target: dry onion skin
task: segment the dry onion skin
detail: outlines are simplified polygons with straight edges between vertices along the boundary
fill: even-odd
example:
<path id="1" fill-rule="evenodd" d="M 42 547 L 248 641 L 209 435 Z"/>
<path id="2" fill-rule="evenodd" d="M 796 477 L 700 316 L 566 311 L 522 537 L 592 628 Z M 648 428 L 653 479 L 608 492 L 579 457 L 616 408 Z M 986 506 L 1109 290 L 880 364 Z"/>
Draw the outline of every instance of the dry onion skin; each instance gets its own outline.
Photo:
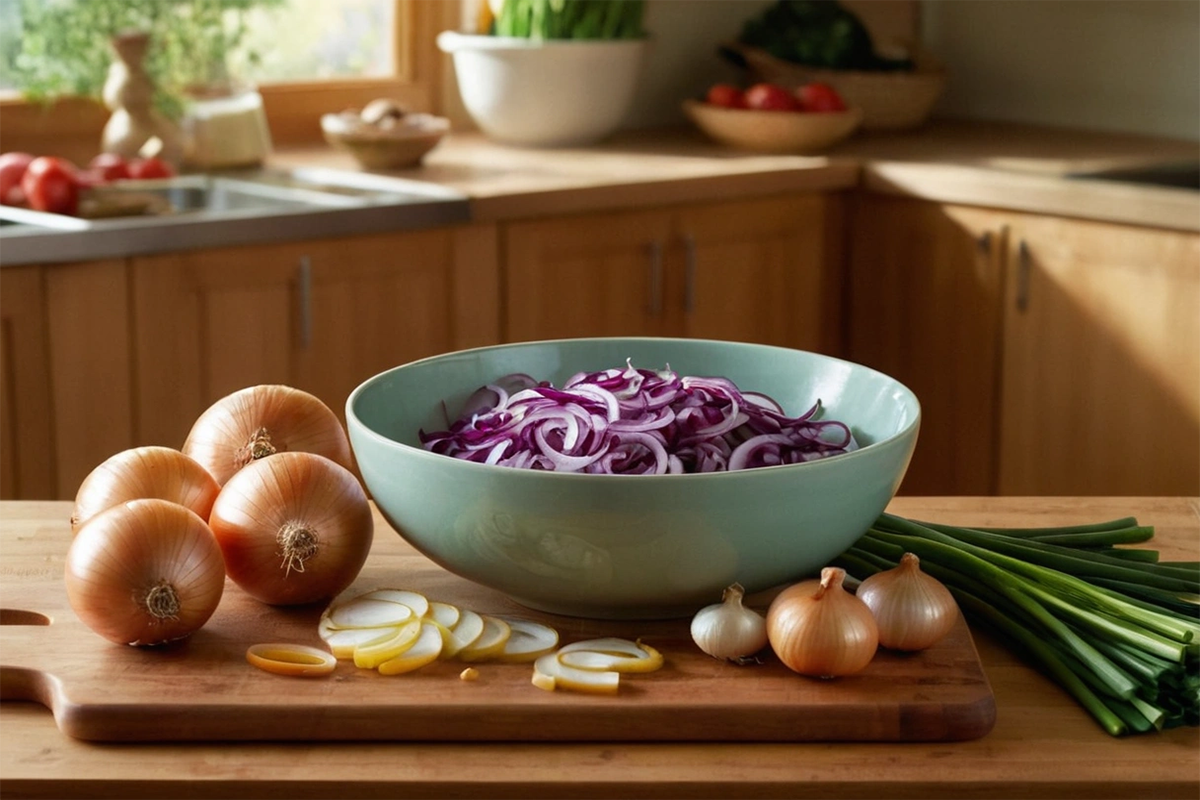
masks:
<path id="1" fill-rule="evenodd" d="M 65 585 L 71 608 L 90 629 L 112 642 L 137 646 L 163 644 L 189 636 L 204 625 L 218 606 L 226 583 L 221 551 L 208 525 L 191 510 L 162 499 L 132 500 L 101 512 L 80 527 L 66 554 Z"/>
<path id="2" fill-rule="evenodd" d="M 112 456 L 96 467 L 84 480 L 77 491 L 71 521 L 72 532 L 76 533 L 83 524 L 99 513 L 127 501 L 138 499 L 161 499 L 176 503 L 190 509 L 206 521 L 221 487 L 208 471 L 193 459 L 178 450 L 159 446 L 144 446 L 126 450 Z"/>
<path id="3" fill-rule="evenodd" d="M 897 567 L 869 576 L 861 583 L 855 595 L 871 609 L 877 623 L 880 645 L 888 649 L 910 652 L 926 649 L 941 640 L 953 629 L 959 614 L 956 601 L 945 585 L 920 569 L 919 557 L 912 553 L 904 553 Z"/>
<path id="4" fill-rule="evenodd" d="M 339 419 L 330 408 L 314 395 L 289 386 L 265 384 L 250 387 L 231 393 L 210 406 L 195 422 L 182 448 L 183 452 L 194 459 L 223 486 L 238 470 L 259 459 L 284 452 L 308 452 L 324 456 L 353 471 L 353 459 L 348 437 Z"/>
<path id="5" fill-rule="evenodd" d="M 368 555 L 373 537 L 373 519 L 369 502 L 358 479 L 344 467 L 323 456 L 305 452 L 288 452 L 250 463 L 225 483 L 213 506 L 209 522 L 225 560 L 228 576 L 242 589 L 260 601 L 274 605 L 297 605 L 330 598 L 347 588 L 358 575 Z"/>
<path id="6" fill-rule="evenodd" d="M 793 671 L 811 677 L 830 678 L 853 674 L 862 670 L 873 658 L 878 646 L 878 628 L 870 609 L 858 598 L 843 587 L 845 571 L 836 567 L 827 567 L 822 570 L 820 579 L 805 581 L 786 588 L 773 600 L 766 617 L 769 643 L 779 659 Z"/>

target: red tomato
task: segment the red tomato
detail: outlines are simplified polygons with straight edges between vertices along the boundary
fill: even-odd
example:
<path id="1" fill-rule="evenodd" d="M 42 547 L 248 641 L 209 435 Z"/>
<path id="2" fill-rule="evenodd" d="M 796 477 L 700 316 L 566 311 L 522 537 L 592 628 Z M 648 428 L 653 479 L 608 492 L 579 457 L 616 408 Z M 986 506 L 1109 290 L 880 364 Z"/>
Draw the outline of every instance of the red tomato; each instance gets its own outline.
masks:
<path id="1" fill-rule="evenodd" d="M 103 182 L 125 179 L 130 177 L 130 170 L 128 162 L 120 155 L 115 153 L 100 153 L 89 162 L 87 171 L 93 175 L 98 176 Z"/>
<path id="2" fill-rule="evenodd" d="M 35 159 L 32 155 L 27 153 L 14 151 L 0 155 L 0 203 L 7 205 L 25 205 L 25 194 L 21 187 L 22 179 L 29 165 Z"/>
<path id="3" fill-rule="evenodd" d="M 174 169 L 166 162 L 156 157 L 141 159 L 135 159 L 128 164 L 129 177 L 136 179 L 152 179 L 173 177 L 175 173 Z"/>
<path id="4" fill-rule="evenodd" d="M 801 110 L 800 102 L 792 93 L 780 86 L 768 83 L 758 83 L 746 90 L 745 97 L 747 106 L 752 109 L 763 110 L 796 111 Z"/>
<path id="5" fill-rule="evenodd" d="M 730 108 L 746 108 L 747 104 L 743 91 L 737 87 L 729 84 L 719 83 L 709 88 L 706 97 L 707 103 L 718 106 Z"/>
<path id="6" fill-rule="evenodd" d="M 839 93 L 830 85 L 819 82 L 813 82 L 802 86 L 797 91 L 797 96 L 805 111 L 820 112 L 844 111 L 846 106 Z"/>
<path id="7" fill-rule="evenodd" d="M 78 211 L 79 185 L 76 179 L 74 165 L 61 157 L 36 157 L 29 165 L 22 179 L 22 188 L 32 209 L 52 213 L 73 215 Z"/>

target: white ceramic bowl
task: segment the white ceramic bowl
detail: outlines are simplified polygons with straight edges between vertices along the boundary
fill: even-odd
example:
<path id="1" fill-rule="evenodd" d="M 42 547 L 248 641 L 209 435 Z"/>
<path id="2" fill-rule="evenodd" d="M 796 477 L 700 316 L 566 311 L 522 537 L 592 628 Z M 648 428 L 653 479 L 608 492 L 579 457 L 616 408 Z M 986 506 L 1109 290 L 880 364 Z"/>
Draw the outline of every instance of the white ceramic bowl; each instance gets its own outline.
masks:
<path id="1" fill-rule="evenodd" d="M 447 31 L 438 35 L 438 46 L 452 56 L 460 93 L 467 112 L 484 133 L 497 141 L 530 146 L 566 146 L 593 143 L 606 137 L 620 126 L 633 100 L 647 42 L 643 40 L 543 40 L 463 34 Z"/>

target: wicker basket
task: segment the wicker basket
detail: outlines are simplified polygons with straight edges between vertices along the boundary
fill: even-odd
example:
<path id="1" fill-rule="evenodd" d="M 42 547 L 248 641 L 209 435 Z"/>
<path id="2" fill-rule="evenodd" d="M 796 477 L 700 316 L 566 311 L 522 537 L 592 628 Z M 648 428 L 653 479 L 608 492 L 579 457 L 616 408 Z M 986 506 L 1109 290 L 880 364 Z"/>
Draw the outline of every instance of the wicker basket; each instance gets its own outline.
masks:
<path id="1" fill-rule="evenodd" d="M 752 74 L 759 80 L 787 86 L 795 86 L 816 81 L 824 82 L 834 87 L 849 105 L 861 108 L 864 114 L 862 126 L 863 130 L 899 130 L 917 128 L 927 120 L 945 87 L 946 75 L 944 67 L 926 54 L 919 54 L 914 58 L 916 69 L 910 72 L 879 72 L 834 70 L 809 67 L 779 59 L 762 50 L 732 43 L 727 48 L 741 55 Z"/>

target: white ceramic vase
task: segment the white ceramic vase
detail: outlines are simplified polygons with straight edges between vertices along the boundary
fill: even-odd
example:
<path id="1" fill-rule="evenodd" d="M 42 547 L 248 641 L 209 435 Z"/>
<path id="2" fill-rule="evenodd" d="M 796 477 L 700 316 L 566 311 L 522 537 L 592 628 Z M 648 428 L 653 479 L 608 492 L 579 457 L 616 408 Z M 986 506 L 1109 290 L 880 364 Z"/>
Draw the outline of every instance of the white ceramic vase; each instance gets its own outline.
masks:
<path id="1" fill-rule="evenodd" d="M 550 147 L 588 144 L 600 141 L 619 128 L 629 110 L 637 87 L 648 40 L 546 40 L 462 34 L 446 30 L 438 36 L 438 46 L 452 56 L 462 101 L 469 115 L 484 133 L 495 140 L 512 144 Z"/>

